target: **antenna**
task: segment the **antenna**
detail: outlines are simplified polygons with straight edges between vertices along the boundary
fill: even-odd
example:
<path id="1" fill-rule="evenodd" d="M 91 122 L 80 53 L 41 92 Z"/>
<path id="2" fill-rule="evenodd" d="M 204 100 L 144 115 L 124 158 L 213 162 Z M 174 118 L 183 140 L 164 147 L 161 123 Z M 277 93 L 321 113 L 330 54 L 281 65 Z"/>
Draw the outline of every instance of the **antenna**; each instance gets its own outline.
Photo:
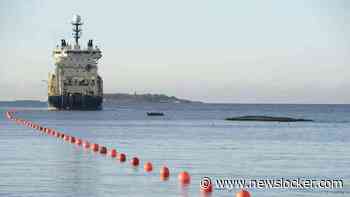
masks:
<path id="1" fill-rule="evenodd" d="M 82 32 L 82 29 L 79 27 L 84 24 L 82 23 L 81 18 L 79 15 L 74 15 L 71 23 L 73 26 L 73 36 L 75 40 L 75 42 L 77 46 L 79 45 L 78 41 L 81 36 Z"/>

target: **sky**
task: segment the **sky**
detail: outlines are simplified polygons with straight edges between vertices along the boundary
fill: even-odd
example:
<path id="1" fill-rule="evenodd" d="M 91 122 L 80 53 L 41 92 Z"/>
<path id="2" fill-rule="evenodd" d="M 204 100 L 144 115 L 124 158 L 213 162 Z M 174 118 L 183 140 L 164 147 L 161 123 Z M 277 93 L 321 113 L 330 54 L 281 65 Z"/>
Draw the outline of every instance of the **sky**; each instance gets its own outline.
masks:
<path id="1" fill-rule="evenodd" d="M 99 62 L 99 73 L 104 78 L 104 93 L 149 93 L 164 94 L 192 100 L 221 103 L 350 103 L 350 1 L 342 0 L 268 0 L 264 1 L 258 0 L 232 1 L 228 0 L 141 0 L 88 1 L 84 0 L 69 1 L 65 0 L 55 1 L 25 0 L 0 0 L 0 100 L 47 99 L 47 84 L 42 80 L 47 80 L 48 73 L 54 69 L 53 60 L 51 54 L 54 47 L 64 38 L 73 42 L 70 20 L 74 14 L 80 14 L 84 23 L 83 28 L 82 44 L 85 45 L 88 39 L 93 39 L 102 51 L 103 56 Z"/>

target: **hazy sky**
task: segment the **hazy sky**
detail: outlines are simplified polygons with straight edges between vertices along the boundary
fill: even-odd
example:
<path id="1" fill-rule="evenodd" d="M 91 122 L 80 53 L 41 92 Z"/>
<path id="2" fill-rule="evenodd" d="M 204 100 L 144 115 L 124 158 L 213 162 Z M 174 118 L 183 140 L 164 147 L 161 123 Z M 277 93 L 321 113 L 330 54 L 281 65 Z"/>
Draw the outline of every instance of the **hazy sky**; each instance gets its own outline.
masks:
<path id="1" fill-rule="evenodd" d="M 87 40 L 93 38 L 95 43 L 102 49 L 103 55 L 99 65 L 99 71 L 104 80 L 104 92 L 153 93 L 162 93 L 183 98 L 212 102 L 269 103 L 350 103 L 350 1 L 323 0 L 246 0 L 242 1 L 226 0 L 165 0 L 65 1 L 0 0 L 0 100 L 25 99 L 46 99 L 46 84 L 41 80 L 46 80 L 49 72 L 54 68 L 51 53 L 62 37 L 72 41 L 70 20 L 73 14 L 80 14 L 84 22 L 82 39 L 85 45 Z"/>

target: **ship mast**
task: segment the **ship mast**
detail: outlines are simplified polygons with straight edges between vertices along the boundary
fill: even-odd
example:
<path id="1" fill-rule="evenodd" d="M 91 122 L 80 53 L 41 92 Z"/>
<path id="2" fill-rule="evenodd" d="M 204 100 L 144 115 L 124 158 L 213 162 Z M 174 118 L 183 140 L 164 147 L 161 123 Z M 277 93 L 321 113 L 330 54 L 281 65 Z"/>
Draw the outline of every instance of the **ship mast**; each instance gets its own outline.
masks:
<path id="1" fill-rule="evenodd" d="M 73 26 L 73 36 L 75 40 L 75 46 L 77 47 L 79 46 L 79 42 L 78 41 L 81 36 L 82 32 L 82 30 L 80 26 L 83 25 L 82 20 L 81 22 L 81 17 L 79 15 L 75 15 L 74 14 L 73 19 L 71 23 Z"/>

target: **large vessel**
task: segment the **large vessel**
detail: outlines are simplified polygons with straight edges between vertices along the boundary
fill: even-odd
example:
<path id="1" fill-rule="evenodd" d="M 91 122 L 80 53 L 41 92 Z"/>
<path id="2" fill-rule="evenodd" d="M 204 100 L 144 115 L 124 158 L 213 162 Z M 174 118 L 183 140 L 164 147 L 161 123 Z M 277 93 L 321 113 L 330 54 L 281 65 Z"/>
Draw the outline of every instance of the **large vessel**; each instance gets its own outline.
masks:
<path id="1" fill-rule="evenodd" d="M 60 44 L 53 51 L 53 56 L 55 67 L 54 72 L 49 74 L 48 85 L 48 98 L 49 108 L 60 110 L 102 110 L 103 94 L 103 81 L 98 72 L 98 66 L 97 68 L 98 61 L 102 56 L 100 49 L 96 46 L 93 45 L 93 40 L 89 40 L 86 47 L 81 47 L 79 43 L 79 39 L 81 36 L 82 31 L 81 26 L 83 24 L 80 15 L 75 15 L 71 23 L 73 27 L 74 44 L 70 44 L 66 40 L 62 39 Z"/>

